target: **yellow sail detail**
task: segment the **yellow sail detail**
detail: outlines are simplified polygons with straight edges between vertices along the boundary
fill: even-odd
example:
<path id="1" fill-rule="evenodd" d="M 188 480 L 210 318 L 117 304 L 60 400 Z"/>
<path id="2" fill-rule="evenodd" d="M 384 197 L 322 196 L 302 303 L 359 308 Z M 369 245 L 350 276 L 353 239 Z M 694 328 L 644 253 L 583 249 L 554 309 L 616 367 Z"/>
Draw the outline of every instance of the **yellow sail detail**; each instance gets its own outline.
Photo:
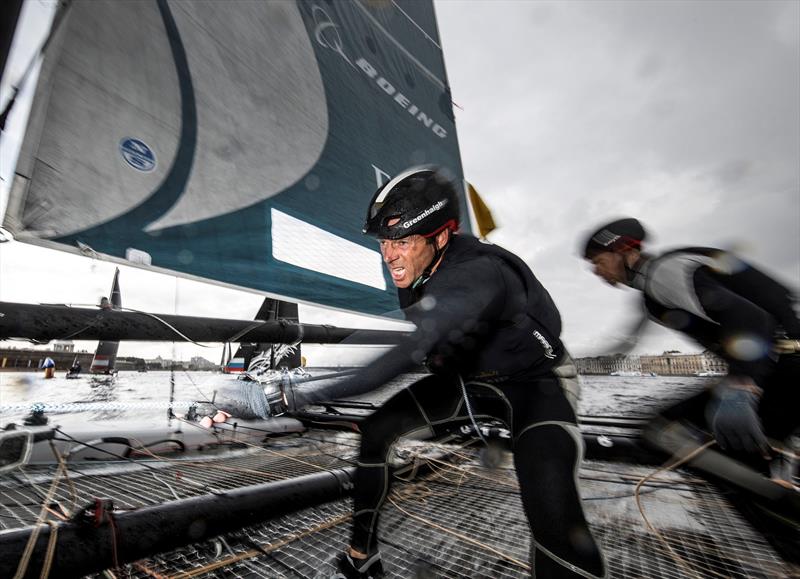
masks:
<path id="1" fill-rule="evenodd" d="M 479 237 L 484 238 L 497 227 L 489 208 L 483 200 L 474 186 L 467 182 L 467 191 L 472 214 L 476 224 Z"/>

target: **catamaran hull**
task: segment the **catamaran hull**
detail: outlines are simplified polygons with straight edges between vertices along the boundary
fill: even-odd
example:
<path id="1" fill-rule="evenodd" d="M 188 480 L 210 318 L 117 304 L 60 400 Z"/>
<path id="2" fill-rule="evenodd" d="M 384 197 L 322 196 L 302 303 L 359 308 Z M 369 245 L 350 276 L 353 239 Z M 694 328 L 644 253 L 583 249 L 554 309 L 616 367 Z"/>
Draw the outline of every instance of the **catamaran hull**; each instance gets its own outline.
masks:
<path id="1" fill-rule="evenodd" d="M 24 462 L 28 464 L 51 464 L 59 462 L 56 453 L 68 462 L 123 460 L 156 456 L 205 455 L 249 444 L 258 444 L 267 437 L 302 432 L 306 427 L 297 420 L 286 417 L 276 417 L 271 419 L 217 424 L 211 428 L 206 428 L 194 423 L 184 423 L 168 428 L 142 428 L 126 429 L 122 427 L 75 431 L 63 431 L 44 426 L 31 428 L 33 443 Z M 15 462 L 20 449 L 15 446 L 0 446 L 0 464 Z M 15 430 L 10 433 L 23 431 Z"/>

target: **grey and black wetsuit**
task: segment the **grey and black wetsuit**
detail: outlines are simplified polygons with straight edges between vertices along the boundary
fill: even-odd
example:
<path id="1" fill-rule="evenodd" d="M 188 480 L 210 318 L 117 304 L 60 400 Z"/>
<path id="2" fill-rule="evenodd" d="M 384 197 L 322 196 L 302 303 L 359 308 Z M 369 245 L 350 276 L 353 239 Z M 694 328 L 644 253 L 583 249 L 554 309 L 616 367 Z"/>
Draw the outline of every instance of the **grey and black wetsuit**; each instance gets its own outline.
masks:
<path id="1" fill-rule="evenodd" d="M 562 321 L 550 296 L 523 261 L 507 251 L 464 234 L 453 236 L 435 273 L 410 291 L 400 290 L 400 298 L 408 318 L 418 326 L 412 336 L 355 376 L 347 393 L 337 392 L 339 397 L 367 392 L 425 361 L 433 373 L 395 394 L 362 424 L 361 450 L 355 485 L 353 547 L 367 553 L 376 551 L 379 510 L 389 491 L 388 456 L 392 445 L 402 436 L 419 432 L 435 435 L 454 424 L 471 422 L 469 411 L 478 419 L 489 417 L 503 420 L 511 431 L 514 459 L 523 503 L 532 531 L 532 566 L 537 577 L 599 577 L 605 574 L 603 559 L 591 535 L 582 510 L 576 477 L 583 450 L 574 409 L 577 386 L 575 370 L 559 338 Z"/>
<path id="2" fill-rule="evenodd" d="M 751 265 L 724 251 L 710 248 L 682 248 L 655 258 L 644 258 L 633 267 L 632 286 L 644 292 L 645 306 L 650 317 L 662 325 L 681 331 L 724 359 L 728 363 L 730 375 L 749 377 L 764 391 L 758 409 L 767 436 L 782 440 L 800 425 L 800 384 L 800 353 L 777 355 L 773 347 L 777 338 L 800 339 L 800 321 L 795 313 L 791 294 L 785 287 Z M 705 392 L 661 413 L 669 419 L 683 418 L 701 426 L 705 425 L 704 412 L 710 393 Z"/>

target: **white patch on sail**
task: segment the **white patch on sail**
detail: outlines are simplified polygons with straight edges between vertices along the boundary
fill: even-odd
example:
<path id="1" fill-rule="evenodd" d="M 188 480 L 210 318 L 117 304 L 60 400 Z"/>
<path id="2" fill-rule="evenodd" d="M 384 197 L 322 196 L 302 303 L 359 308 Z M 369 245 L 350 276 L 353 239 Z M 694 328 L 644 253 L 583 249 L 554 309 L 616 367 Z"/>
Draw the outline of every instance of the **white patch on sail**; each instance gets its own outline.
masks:
<path id="1" fill-rule="evenodd" d="M 272 254 L 275 259 L 296 266 L 383 290 L 387 289 L 383 275 L 382 261 L 379 253 L 347 240 L 315 226 L 271 208 L 272 228 Z"/>

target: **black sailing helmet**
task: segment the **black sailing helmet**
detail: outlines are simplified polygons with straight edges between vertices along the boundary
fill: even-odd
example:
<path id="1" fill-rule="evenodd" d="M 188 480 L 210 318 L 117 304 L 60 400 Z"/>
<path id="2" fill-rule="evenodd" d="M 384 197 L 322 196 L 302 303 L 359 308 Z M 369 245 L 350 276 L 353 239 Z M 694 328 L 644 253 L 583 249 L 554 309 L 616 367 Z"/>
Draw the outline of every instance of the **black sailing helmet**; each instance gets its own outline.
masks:
<path id="1" fill-rule="evenodd" d="M 433 166 L 412 168 L 396 176 L 378 189 L 370 202 L 363 230 L 365 234 L 383 239 L 398 239 L 417 234 L 426 237 L 431 237 L 448 228 L 454 232 L 458 230 L 459 218 L 459 205 L 457 193 L 453 183 Z M 388 224 L 397 218 L 397 223 Z"/>
<path id="2" fill-rule="evenodd" d="M 641 242 L 646 238 L 646 233 L 640 222 L 633 218 L 622 218 L 604 225 L 590 235 L 584 246 L 584 257 L 590 260 L 599 253 L 608 252 L 617 252 L 627 249 L 641 249 Z"/>

